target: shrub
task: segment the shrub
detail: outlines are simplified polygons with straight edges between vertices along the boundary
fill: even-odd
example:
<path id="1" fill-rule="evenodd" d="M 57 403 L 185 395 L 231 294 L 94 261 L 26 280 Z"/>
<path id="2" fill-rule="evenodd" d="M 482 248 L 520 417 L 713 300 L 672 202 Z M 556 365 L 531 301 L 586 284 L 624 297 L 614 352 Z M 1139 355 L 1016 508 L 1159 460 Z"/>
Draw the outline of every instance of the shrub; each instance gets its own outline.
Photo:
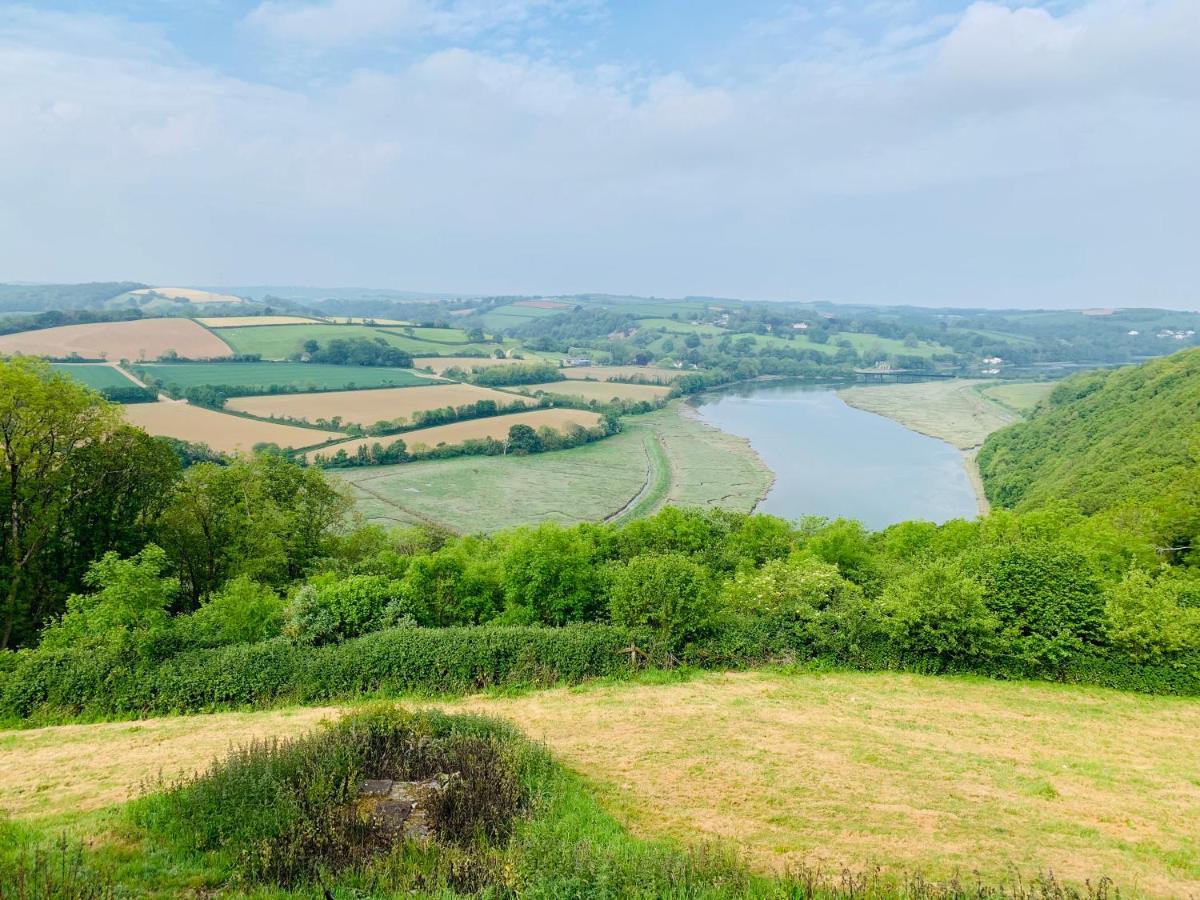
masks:
<path id="1" fill-rule="evenodd" d="M 213 647 L 241 643 L 252 643 L 275 637 L 282 632 L 284 603 L 271 588 L 257 583 L 245 576 L 239 576 L 226 584 L 218 593 L 211 595 L 201 607 L 189 616 L 180 616 L 173 624 L 183 644 L 200 647 Z"/>
<path id="2" fill-rule="evenodd" d="M 665 644 L 677 646 L 704 633 L 711 625 L 715 610 L 713 584 L 708 571 L 681 553 L 637 555 L 627 563 L 615 565 L 611 569 L 609 589 L 609 611 L 613 624 L 634 628 L 643 627 L 653 630 Z"/>
<path id="3" fill-rule="evenodd" d="M 557 625 L 599 618 L 603 605 L 596 565 L 596 550 L 587 531 L 577 528 L 571 530 L 550 522 L 533 528 L 518 529 L 510 533 L 500 559 L 500 573 L 506 602 L 512 606 L 529 610 L 534 622 Z"/>
<path id="4" fill-rule="evenodd" d="M 887 632 L 901 650 L 920 656 L 925 655 L 945 660 L 985 660 L 994 650 L 999 622 L 984 604 L 982 589 L 953 562 L 935 559 L 889 584 L 881 596 L 881 606 Z"/>
<path id="5" fill-rule="evenodd" d="M 808 622 L 815 618 L 820 612 L 848 594 L 858 592 L 858 587 L 842 577 L 836 567 L 806 554 L 789 560 L 771 560 L 757 570 L 743 571 L 725 584 L 721 598 L 728 608 L 743 615 L 776 617 Z"/>
<path id="6" fill-rule="evenodd" d="M 1107 590 L 1105 610 L 1107 635 L 1113 646 L 1137 659 L 1157 659 L 1183 651 L 1200 650 L 1200 609 L 1189 607 L 1191 584 L 1189 580 L 1167 577 L 1156 580 L 1143 570 L 1134 569 L 1120 582 Z"/>
<path id="7" fill-rule="evenodd" d="M 292 640 L 310 644 L 321 644 L 341 641 L 378 628 L 382 624 L 385 607 L 400 595 L 400 584 L 384 577 L 369 575 L 354 575 L 341 578 L 327 577 L 302 586 L 286 609 L 284 631 Z"/>

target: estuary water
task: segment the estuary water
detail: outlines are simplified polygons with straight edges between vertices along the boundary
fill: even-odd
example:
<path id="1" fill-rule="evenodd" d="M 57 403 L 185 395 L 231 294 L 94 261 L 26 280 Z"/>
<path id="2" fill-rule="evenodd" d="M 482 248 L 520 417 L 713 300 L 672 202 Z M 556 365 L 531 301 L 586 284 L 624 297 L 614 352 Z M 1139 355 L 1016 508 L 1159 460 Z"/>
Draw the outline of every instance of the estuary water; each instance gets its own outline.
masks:
<path id="1" fill-rule="evenodd" d="M 702 395 L 695 404 L 702 419 L 730 433 L 745 437 L 775 475 L 774 485 L 757 510 L 790 519 L 810 514 L 858 519 L 873 530 L 909 518 L 940 522 L 955 518 L 974 518 L 978 512 L 977 499 L 958 449 L 942 441 L 912 431 L 890 419 L 851 407 L 841 400 L 833 386 L 794 381 L 767 381 L 734 386 Z"/>

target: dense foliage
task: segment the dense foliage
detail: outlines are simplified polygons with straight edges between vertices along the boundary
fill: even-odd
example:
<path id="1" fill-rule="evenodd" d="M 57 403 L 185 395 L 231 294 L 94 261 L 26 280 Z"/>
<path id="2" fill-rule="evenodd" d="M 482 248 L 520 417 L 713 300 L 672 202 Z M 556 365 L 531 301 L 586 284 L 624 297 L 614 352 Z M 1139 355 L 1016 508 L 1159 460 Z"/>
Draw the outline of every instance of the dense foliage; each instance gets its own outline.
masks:
<path id="1" fill-rule="evenodd" d="M 1057 500 L 1070 500 L 1088 514 L 1100 514 L 1143 532 L 1174 559 L 1194 553 L 1200 533 L 1200 350 L 1188 350 L 1135 367 L 1089 372 L 1060 383 L 1029 420 L 991 435 L 978 456 L 990 500 L 998 505 L 1019 510 L 1034 509 Z"/>
<path id="2" fill-rule="evenodd" d="M 382 337 L 373 340 L 361 338 L 336 338 L 324 344 L 312 339 L 304 341 L 299 350 L 292 356 L 295 360 L 320 364 L 393 367 L 406 368 L 413 366 L 411 354 L 391 345 Z"/>

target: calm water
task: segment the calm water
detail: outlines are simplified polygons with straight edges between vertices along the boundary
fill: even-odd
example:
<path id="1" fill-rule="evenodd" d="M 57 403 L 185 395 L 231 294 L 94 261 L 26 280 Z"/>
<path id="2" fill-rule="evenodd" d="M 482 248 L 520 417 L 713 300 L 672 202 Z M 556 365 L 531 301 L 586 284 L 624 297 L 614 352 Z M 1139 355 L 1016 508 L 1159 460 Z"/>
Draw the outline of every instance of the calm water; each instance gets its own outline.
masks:
<path id="1" fill-rule="evenodd" d="M 758 510 L 791 519 L 807 514 L 856 518 L 873 529 L 906 519 L 943 520 L 975 517 L 978 504 L 958 450 L 946 443 L 909 430 L 889 419 L 850 407 L 829 386 L 783 381 L 737 386 L 700 397 L 698 410 L 703 419 L 730 433 L 746 437 L 775 475 L 774 486 Z"/>

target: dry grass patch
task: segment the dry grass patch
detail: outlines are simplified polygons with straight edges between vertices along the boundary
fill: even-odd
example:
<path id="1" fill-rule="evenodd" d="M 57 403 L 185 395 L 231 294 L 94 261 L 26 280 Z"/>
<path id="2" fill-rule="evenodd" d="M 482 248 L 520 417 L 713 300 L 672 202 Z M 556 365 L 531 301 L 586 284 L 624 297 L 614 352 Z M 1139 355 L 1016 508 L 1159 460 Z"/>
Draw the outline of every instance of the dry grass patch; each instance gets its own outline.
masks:
<path id="1" fill-rule="evenodd" d="M 630 384 L 612 382 L 571 380 L 519 386 L 513 389 L 532 394 L 539 392 L 579 397 L 588 400 L 607 402 L 615 398 L 624 400 L 653 402 L 664 397 L 670 392 L 670 388 L 664 385 Z"/>
<path id="2" fill-rule="evenodd" d="M 539 360 L 525 360 L 509 358 L 475 357 L 414 357 L 412 367 L 420 369 L 428 368 L 439 375 L 451 368 L 457 368 L 468 372 L 475 368 L 484 368 L 493 366 L 535 362 Z"/>
<path id="3" fill-rule="evenodd" d="M 71 325 L 0 336 L 0 354 L 21 354 L 64 358 L 76 353 L 83 358 L 117 360 L 155 360 L 171 349 L 181 356 L 196 359 L 229 357 L 233 352 L 225 342 L 193 320 L 181 318 L 157 318 L 122 322 Z"/>
<path id="4" fill-rule="evenodd" d="M 330 456 L 343 448 L 349 456 L 355 454 L 360 446 L 370 446 L 376 443 L 385 445 L 398 438 L 403 440 L 409 450 L 422 446 L 432 448 L 443 444 L 453 446 L 474 439 L 492 438 L 502 440 L 506 438 L 512 425 L 525 424 L 537 429 L 545 427 L 563 431 L 574 425 L 591 428 L 600 424 L 602 417 L 598 413 L 569 409 L 543 409 L 458 422 L 451 424 L 415 430 L 388 437 L 371 437 L 352 440 L 310 452 L 306 457 L 312 463 L 318 454 Z"/>
<path id="5" fill-rule="evenodd" d="M 1051 869 L 1062 879 L 1113 877 L 1125 895 L 1196 896 L 1200 884 L 1200 701 L 1129 694 L 1089 688 L 880 673 L 784 674 L 714 674 L 677 684 L 600 684 L 506 698 L 474 697 L 448 707 L 508 718 L 596 785 L 605 804 L 640 834 L 672 836 L 687 842 L 720 837 L 743 848 L 757 867 L 768 872 L 802 860 L 821 865 L 919 870 L 936 877 L 977 872 L 990 881 Z M 194 771 L 232 743 L 255 737 L 296 735 L 336 710 L 319 709 L 212 715 L 0 733 L 0 804 L 20 818 L 53 815 L 119 802 L 157 772 Z"/>
<path id="6" fill-rule="evenodd" d="M 299 316 L 278 315 L 280 316 L 230 316 L 202 317 L 196 320 L 204 325 L 213 328 L 230 328 L 271 325 L 308 324 L 322 320 Z"/>
<path id="7" fill-rule="evenodd" d="M 367 426 L 385 420 L 410 419 L 415 412 L 446 407 L 457 407 L 489 399 L 502 406 L 523 402 L 522 398 L 506 393 L 465 384 L 451 383 L 432 383 L 422 386 L 277 395 L 238 398 L 227 401 L 226 408 L 264 417 L 287 417 L 312 421 L 320 419 L 330 420 L 339 415 L 344 422 Z"/>
<path id="8" fill-rule="evenodd" d="M 165 297 L 197 304 L 216 303 L 243 303 L 242 298 L 233 295 L 217 293 L 195 289 L 172 287 L 156 287 L 131 291 L 132 295 L 149 295 L 154 294 Z"/>
<path id="9" fill-rule="evenodd" d="M 661 384 L 669 384 L 685 373 L 679 370 L 628 365 L 626 366 L 588 366 L 563 368 L 562 373 L 566 378 L 574 380 L 586 380 L 605 381 L 612 378 L 629 379 L 640 379 Z"/>
<path id="10" fill-rule="evenodd" d="M 980 446 L 989 434 L 1020 419 L 1016 413 L 982 395 L 981 389 L 991 382 L 972 380 L 942 380 L 907 384 L 900 383 L 846 388 L 837 393 L 850 406 L 893 419 L 911 430 L 946 441 L 961 450 Z"/>
<path id="11" fill-rule="evenodd" d="M 194 406 L 181 401 L 161 401 L 157 403 L 132 404 L 124 407 L 125 417 L 129 423 L 143 429 L 153 435 L 171 437 L 191 442 L 204 443 L 218 451 L 228 453 L 249 453 L 258 443 L 273 443 L 286 448 L 299 448 L 311 446 L 341 437 L 340 433 L 248 419 Z"/>

